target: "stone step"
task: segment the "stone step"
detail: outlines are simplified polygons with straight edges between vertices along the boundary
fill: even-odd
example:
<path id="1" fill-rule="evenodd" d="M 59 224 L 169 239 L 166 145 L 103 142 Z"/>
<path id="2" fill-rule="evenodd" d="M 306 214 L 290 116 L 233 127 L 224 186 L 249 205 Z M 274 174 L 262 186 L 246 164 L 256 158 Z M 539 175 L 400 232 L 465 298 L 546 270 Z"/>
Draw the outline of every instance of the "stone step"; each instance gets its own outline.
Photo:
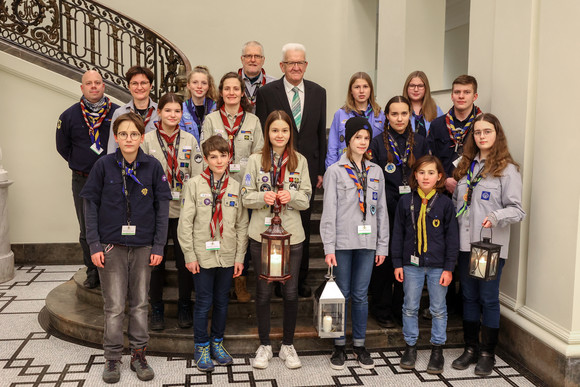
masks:
<path id="1" fill-rule="evenodd" d="M 81 341 L 102 345 L 103 325 L 103 309 L 77 298 L 77 283 L 72 279 L 50 291 L 46 299 L 46 308 L 49 314 L 51 325 L 61 333 Z M 179 329 L 175 318 L 168 316 L 166 320 L 166 330 L 159 332 L 150 332 L 149 351 L 176 354 L 193 354 L 193 336 L 192 329 Z M 256 318 L 251 314 L 245 317 L 228 317 L 225 336 L 226 347 L 233 354 L 253 353 L 259 345 Z M 301 351 L 313 350 L 311 351 L 330 350 L 333 346 L 332 340 L 319 338 L 310 317 L 299 318 L 295 333 L 295 347 Z M 401 328 L 385 329 L 378 326 L 373 318 L 368 318 L 366 344 L 368 348 L 403 347 L 404 343 Z M 447 332 L 449 345 L 457 345 L 462 343 L 462 329 L 460 317 L 452 316 L 448 322 Z M 278 315 L 273 315 L 271 322 L 271 337 L 275 352 L 278 348 L 282 337 L 282 318 Z M 430 337 L 430 321 L 419 318 L 420 332 L 418 345 L 428 345 Z M 347 340 L 350 340 L 350 328 L 347 328 Z M 126 341 L 126 325 L 126 321 L 124 328 Z M 300 303 L 305 303 L 301 298 Z"/>

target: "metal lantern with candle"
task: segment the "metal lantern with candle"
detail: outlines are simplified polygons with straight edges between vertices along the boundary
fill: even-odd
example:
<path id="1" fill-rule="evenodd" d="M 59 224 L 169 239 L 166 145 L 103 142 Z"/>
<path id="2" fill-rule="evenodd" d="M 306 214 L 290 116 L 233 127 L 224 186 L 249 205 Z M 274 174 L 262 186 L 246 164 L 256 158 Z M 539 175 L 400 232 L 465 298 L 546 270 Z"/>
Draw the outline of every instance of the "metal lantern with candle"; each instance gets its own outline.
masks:
<path id="1" fill-rule="evenodd" d="M 290 238 L 292 234 L 288 233 L 282 226 L 279 214 L 281 210 L 281 204 L 277 198 L 273 206 L 274 216 L 269 227 L 265 232 L 261 233 L 262 239 L 261 270 L 259 278 L 271 282 L 278 281 L 283 283 L 291 278 L 289 266 L 290 258 Z M 281 191 L 282 187 L 280 183 L 277 188 Z"/>
<path id="2" fill-rule="evenodd" d="M 329 266 L 328 273 L 324 276 L 327 280 L 321 292 L 315 292 L 314 303 L 314 323 L 320 338 L 337 338 L 345 335 L 346 316 L 345 315 L 345 299 L 340 289 L 334 280 L 333 271 L 333 267 Z"/>
<path id="3" fill-rule="evenodd" d="M 501 248 L 503 246 L 492 243 L 492 233 L 489 238 L 485 237 L 481 238 L 481 234 L 483 230 L 483 226 L 480 232 L 480 240 L 482 241 L 471 243 L 471 252 L 470 257 L 469 276 L 487 281 L 496 279 L 497 275 L 497 270 Z"/>

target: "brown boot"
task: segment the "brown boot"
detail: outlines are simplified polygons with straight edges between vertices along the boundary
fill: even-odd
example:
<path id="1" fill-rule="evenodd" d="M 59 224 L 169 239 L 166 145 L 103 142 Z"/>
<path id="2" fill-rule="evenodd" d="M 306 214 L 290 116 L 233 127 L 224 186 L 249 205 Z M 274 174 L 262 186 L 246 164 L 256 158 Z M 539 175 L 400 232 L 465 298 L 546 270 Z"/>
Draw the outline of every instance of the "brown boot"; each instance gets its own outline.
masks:
<path id="1" fill-rule="evenodd" d="M 246 286 L 246 277 L 244 276 L 239 276 L 234 279 L 234 283 L 235 293 L 238 301 L 242 303 L 246 303 L 250 301 L 251 299 L 251 294 L 247 291 Z"/>

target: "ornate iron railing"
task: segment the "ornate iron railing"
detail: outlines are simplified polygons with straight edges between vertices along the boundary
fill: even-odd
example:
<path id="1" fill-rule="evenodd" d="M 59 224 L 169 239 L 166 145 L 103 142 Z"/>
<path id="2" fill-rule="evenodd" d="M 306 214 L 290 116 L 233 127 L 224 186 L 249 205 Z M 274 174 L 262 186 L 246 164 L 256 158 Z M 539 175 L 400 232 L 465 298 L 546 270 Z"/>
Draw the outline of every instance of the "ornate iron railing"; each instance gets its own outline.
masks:
<path id="1" fill-rule="evenodd" d="M 0 48 L 42 66 L 79 80 L 81 76 L 86 70 L 94 68 L 101 72 L 106 83 L 116 88 L 116 92 L 107 88 L 107 93 L 128 101 L 127 85 L 123 75 L 132 65 L 139 65 L 151 68 L 156 76 L 152 90 L 152 96 L 155 100 L 161 95 L 170 91 L 176 92 L 183 88 L 183 74 L 191 68 L 189 61 L 181 51 L 161 35 L 130 18 L 95 1 L 87 0 L 0 0 L 0 44 Z M 15 46 L 19 48 L 18 52 L 14 51 Z"/>

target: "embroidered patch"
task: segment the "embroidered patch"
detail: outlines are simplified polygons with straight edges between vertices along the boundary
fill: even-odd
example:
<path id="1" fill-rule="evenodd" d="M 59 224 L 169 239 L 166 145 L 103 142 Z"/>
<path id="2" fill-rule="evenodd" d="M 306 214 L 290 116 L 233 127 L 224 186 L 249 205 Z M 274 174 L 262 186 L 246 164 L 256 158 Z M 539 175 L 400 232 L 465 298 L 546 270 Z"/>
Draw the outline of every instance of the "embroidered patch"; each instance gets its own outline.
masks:
<path id="1" fill-rule="evenodd" d="M 233 193 L 228 193 L 228 197 L 237 198 L 238 198 L 238 195 L 232 194 Z"/>
<path id="2" fill-rule="evenodd" d="M 372 192 L 372 199 L 374 200 L 378 200 L 378 192 Z"/>
<path id="3" fill-rule="evenodd" d="M 266 192 L 271 191 L 271 188 L 269 184 L 265 183 L 261 185 L 260 190 L 262 192 Z"/>
<path id="4" fill-rule="evenodd" d="M 194 161 L 197 163 L 201 163 L 203 159 L 201 155 L 200 154 L 196 154 L 194 157 Z"/>
<path id="5" fill-rule="evenodd" d="M 375 215 L 376 211 L 376 207 L 375 205 L 371 205 L 370 208 L 371 215 Z"/>
<path id="6" fill-rule="evenodd" d="M 251 174 L 247 173 L 244 178 L 244 185 L 246 186 L 250 186 L 251 182 Z"/>
<path id="7" fill-rule="evenodd" d="M 434 219 L 432 223 L 435 228 L 439 227 L 440 223 L 440 220 L 438 219 Z"/>
<path id="8" fill-rule="evenodd" d="M 269 178 L 268 180 L 268 176 L 263 176 L 262 178 L 262 182 L 268 182 Z"/>
<path id="9" fill-rule="evenodd" d="M 181 168 L 187 168 L 189 167 L 189 163 L 181 162 L 180 165 Z"/>
<path id="10" fill-rule="evenodd" d="M 377 182 L 378 184 L 379 180 L 380 179 L 373 178 L 368 179 L 371 181 L 369 182 Z"/>
<path id="11" fill-rule="evenodd" d="M 162 179 L 161 177 L 162 181 L 166 182 L 167 181 L 167 177 L 164 175 L 162 175 Z"/>
<path id="12" fill-rule="evenodd" d="M 344 135 L 340 135 L 340 138 L 339 139 L 341 143 L 345 141 L 345 139 Z"/>
<path id="13" fill-rule="evenodd" d="M 368 148 L 367 153 L 371 158 L 373 157 L 372 150 L 370 149 L 369 150 Z"/>
<path id="14" fill-rule="evenodd" d="M 141 191 L 142 195 L 145 196 L 147 195 L 148 191 L 148 189 L 147 188 L 143 188 Z"/>
<path id="15" fill-rule="evenodd" d="M 396 169 L 396 167 L 394 163 L 387 163 L 385 167 L 385 171 L 388 173 L 394 173 Z"/>
<path id="16" fill-rule="evenodd" d="M 211 204 L 211 200 L 209 198 L 205 198 L 207 199 L 203 199 L 205 200 L 203 201 L 205 205 L 207 205 Z"/>
<path id="17" fill-rule="evenodd" d="M 57 129 L 60 129 L 62 124 L 62 121 L 59 119 L 57 123 Z"/>
<path id="18" fill-rule="evenodd" d="M 486 191 L 482 191 L 481 198 L 483 200 L 489 201 L 491 194 L 490 196 L 490 192 Z"/>
<path id="19" fill-rule="evenodd" d="M 241 195 L 244 196 L 246 194 L 247 190 L 247 189 L 246 187 L 242 187 L 241 191 Z"/>

